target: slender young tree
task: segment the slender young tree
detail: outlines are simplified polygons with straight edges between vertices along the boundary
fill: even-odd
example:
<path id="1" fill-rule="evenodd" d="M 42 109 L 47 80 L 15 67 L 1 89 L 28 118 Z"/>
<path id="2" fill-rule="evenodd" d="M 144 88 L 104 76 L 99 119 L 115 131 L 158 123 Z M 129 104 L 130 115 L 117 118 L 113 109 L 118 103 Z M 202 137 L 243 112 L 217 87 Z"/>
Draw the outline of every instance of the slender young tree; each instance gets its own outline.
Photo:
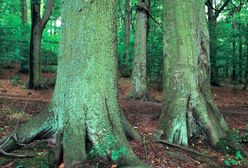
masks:
<path id="1" fill-rule="evenodd" d="M 134 46 L 134 60 L 133 64 L 132 81 L 132 87 L 128 97 L 130 99 L 138 100 L 142 100 L 144 101 L 148 100 L 147 89 L 147 39 L 149 27 L 149 14 L 150 0 L 139 0 L 138 3 L 136 13 L 135 37 Z"/>
<path id="2" fill-rule="evenodd" d="M 125 0 L 125 16 L 121 17 L 123 18 L 125 31 L 124 38 L 124 51 L 123 56 L 120 60 L 119 63 L 120 63 L 119 67 L 120 71 L 122 77 L 130 77 L 131 73 L 130 60 L 130 35 L 131 21 L 132 12 L 131 7 L 130 0 Z M 121 2 L 119 2 L 120 9 L 121 11 Z"/>
<path id="3" fill-rule="evenodd" d="M 54 4 L 54 0 L 47 0 L 46 9 L 42 18 L 41 17 L 41 4 L 40 0 L 31 0 L 31 11 L 32 25 L 31 32 L 30 45 L 29 66 L 29 77 L 28 88 L 31 89 L 37 89 L 42 88 L 44 87 L 42 83 L 41 75 L 40 58 L 41 40 L 43 31 L 47 23 L 52 12 L 53 4 Z"/>
<path id="4" fill-rule="evenodd" d="M 26 63 L 28 58 L 27 57 L 25 49 L 24 44 L 26 44 L 27 28 L 27 1 L 25 0 L 21 0 L 21 12 L 22 28 L 23 42 L 21 47 L 21 51 L 22 59 L 20 65 L 21 63 L 20 71 L 25 71 L 28 69 L 25 66 Z"/>
<path id="5" fill-rule="evenodd" d="M 129 58 L 129 52 L 130 38 L 130 34 L 131 18 L 131 13 L 130 0 L 125 0 L 125 30 L 124 45 L 124 51 L 123 62 L 126 63 L 128 58 Z"/>
<path id="6" fill-rule="evenodd" d="M 164 84 L 163 93 L 164 97 L 163 102 L 163 110 L 160 119 L 161 127 L 164 133 L 164 138 L 170 142 L 183 145 L 188 145 L 189 138 L 200 133 L 206 133 L 212 145 L 216 146 L 220 140 L 226 136 L 226 133 L 229 129 L 224 119 L 214 102 L 210 89 L 210 69 L 209 46 L 209 41 L 208 26 L 206 20 L 204 0 L 193 1 L 169 0 L 164 0 L 163 24 L 164 30 Z"/>
<path id="7" fill-rule="evenodd" d="M 5 138 L 0 141 L 2 150 L 9 150 L 14 148 L 16 144 L 24 143 L 28 143 L 35 139 L 48 137 L 54 134 L 57 140 L 56 151 L 56 158 L 59 159 L 62 155 L 66 167 L 71 168 L 81 164 L 84 168 L 83 162 L 87 159 L 89 152 L 101 157 L 107 158 L 118 164 L 118 167 L 126 166 L 131 168 L 140 167 L 147 167 L 137 157 L 129 146 L 125 136 L 123 126 L 121 122 L 121 117 L 119 105 L 117 97 L 116 48 L 116 17 L 115 13 L 116 7 L 115 0 L 85 1 L 65 0 L 62 4 L 62 20 L 63 24 L 62 28 L 56 87 L 49 108 L 34 119 L 20 126 L 17 131 L 16 138 Z M 87 144 L 91 144 L 92 148 L 89 149 Z"/>
<path id="8" fill-rule="evenodd" d="M 217 64 L 216 59 L 217 61 L 216 54 L 217 54 L 216 47 L 217 34 L 216 29 L 217 23 L 217 19 L 221 13 L 229 3 L 232 0 L 225 0 L 223 4 L 218 8 L 217 8 L 213 5 L 215 1 L 216 0 L 207 0 L 206 2 L 208 9 L 208 22 L 210 41 L 210 50 L 211 68 L 211 83 L 215 85 L 219 85 L 219 77 Z"/>

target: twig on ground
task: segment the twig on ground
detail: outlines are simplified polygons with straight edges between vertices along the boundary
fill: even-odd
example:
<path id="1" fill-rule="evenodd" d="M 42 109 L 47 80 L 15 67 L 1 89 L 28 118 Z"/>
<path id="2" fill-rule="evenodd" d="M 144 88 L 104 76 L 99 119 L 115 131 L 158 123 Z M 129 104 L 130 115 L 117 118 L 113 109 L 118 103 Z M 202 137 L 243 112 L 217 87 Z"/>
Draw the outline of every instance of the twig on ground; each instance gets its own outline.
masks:
<path id="1" fill-rule="evenodd" d="M 147 151 L 147 145 L 146 147 L 147 143 L 146 139 L 145 134 L 142 139 L 142 143 L 144 147 L 145 161 L 146 164 L 147 162 L 147 154 L 148 156 Z"/>
<path id="2" fill-rule="evenodd" d="M 203 154 L 193 149 L 183 146 L 174 144 L 169 142 L 165 140 L 156 140 L 158 141 L 154 141 L 156 142 L 168 145 L 174 147 L 178 148 L 191 153 L 198 155 L 203 157 L 210 158 L 210 157 Z"/>

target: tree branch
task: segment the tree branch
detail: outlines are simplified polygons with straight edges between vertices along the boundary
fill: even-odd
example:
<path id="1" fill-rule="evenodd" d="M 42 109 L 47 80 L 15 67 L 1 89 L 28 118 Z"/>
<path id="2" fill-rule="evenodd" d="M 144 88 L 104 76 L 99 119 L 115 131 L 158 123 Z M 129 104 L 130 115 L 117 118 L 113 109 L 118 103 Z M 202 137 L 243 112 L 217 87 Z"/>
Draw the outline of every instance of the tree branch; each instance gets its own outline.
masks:
<path id="1" fill-rule="evenodd" d="M 42 18 L 41 20 L 41 24 L 42 30 L 46 25 L 52 12 L 53 7 L 54 3 L 54 0 L 47 0 L 46 9 L 45 13 Z"/>
<path id="2" fill-rule="evenodd" d="M 219 9 L 220 10 L 217 10 L 214 16 L 216 19 L 218 17 L 220 13 L 221 13 L 231 0 L 225 0 L 225 2 L 223 4 Z"/>
<path id="3" fill-rule="evenodd" d="M 206 3 L 207 7 L 208 6 L 215 11 L 215 13 L 213 17 L 216 19 L 217 19 L 219 15 L 224 9 L 228 4 L 228 3 L 232 1 L 230 0 L 226 0 L 223 4 L 219 9 L 214 8 L 213 5 L 210 0 L 207 0 Z"/>

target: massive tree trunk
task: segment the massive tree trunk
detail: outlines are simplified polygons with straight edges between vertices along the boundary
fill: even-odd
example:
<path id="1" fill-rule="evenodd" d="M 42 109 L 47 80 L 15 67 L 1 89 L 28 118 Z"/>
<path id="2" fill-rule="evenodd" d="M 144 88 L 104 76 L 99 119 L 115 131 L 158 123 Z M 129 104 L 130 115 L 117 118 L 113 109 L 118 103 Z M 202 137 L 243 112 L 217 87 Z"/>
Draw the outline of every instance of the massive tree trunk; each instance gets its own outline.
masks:
<path id="1" fill-rule="evenodd" d="M 44 136 L 56 132 L 58 152 L 62 152 L 63 160 L 64 158 L 65 167 L 70 168 L 82 164 L 87 158 L 91 154 L 112 160 L 120 166 L 141 167 L 146 167 L 137 157 L 129 146 L 125 136 L 123 126 L 121 122 L 121 115 L 117 97 L 116 52 L 116 32 L 115 9 L 116 5 L 114 0 L 88 1 L 83 1 L 67 0 L 62 3 L 62 13 L 63 25 L 62 29 L 58 67 L 57 81 L 53 97 L 49 107 L 49 113 L 43 113 L 43 118 L 45 124 L 41 122 L 36 123 L 33 128 L 28 127 L 27 129 L 17 131 L 17 137 L 23 142 L 28 142 L 36 137 Z M 9 150 L 11 145 L 7 143 L 3 148 Z M 29 129 L 39 129 L 39 131 L 30 131 Z M 38 121 L 42 120 L 42 118 L 38 118 Z M 26 134 L 28 137 L 23 138 Z M 22 139 L 30 139 L 25 141 Z M 30 134 L 26 133 L 29 130 Z"/>
<path id="2" fill-rule="evenodd" d="M 35 0 L 31 0 L 31 8 L 32 26 L 31 30 L 30 47 L 29 66 L 29 77 L 28 88 L 31 89 L 38 89 L 43 87 L 42 81 L 41 78 L 40 57 L 41 41 L 43 31 L 48 21 L 52 11 L 53 5 L 53 0 L 48 0 L 47 2 L 46 11 L 43 17 L 40 16 L 41 10 L 40 12 L 41 5 L 40 1 Z"/>
<path id="3" fill-rule="evenodd" d="M 161 128 L 164 132 L 164 138 L 170 142 L 183 145 L 188 145 L 189 139 L 191 137 L 202 132 L 207 134 L 212 145 L 216 145 L 220 140 L 225 137 L 228 130 L 225 120 L 218 110 L 211 94 L 210 87 L 209 42 L 209 38 L 205 13 L 204 0 L 194 1 L 164 0 L 164 12 L 163 16 L 164 20 L 163 24 L 164 30 L 164 93 L 163 110 L 160 119 Z M 201 132 L 196 132 L 200 130 Z"/>
<path id="4" fill-rule="evenodd" d="M 150 1 L 148 0 L 139 0 L 138 3 L 136 12 L 136 22 L 135 31 L 134 52 L 134 60 L 133 64 L 132 81 L 132 88 L 130 93 L 129 94 L 129 98 L 134 99 L 143 100 L 147 100 L 147 74 L 146 70 L 147 64 L 147 40 L 149 25 L 149 11 Z"/>

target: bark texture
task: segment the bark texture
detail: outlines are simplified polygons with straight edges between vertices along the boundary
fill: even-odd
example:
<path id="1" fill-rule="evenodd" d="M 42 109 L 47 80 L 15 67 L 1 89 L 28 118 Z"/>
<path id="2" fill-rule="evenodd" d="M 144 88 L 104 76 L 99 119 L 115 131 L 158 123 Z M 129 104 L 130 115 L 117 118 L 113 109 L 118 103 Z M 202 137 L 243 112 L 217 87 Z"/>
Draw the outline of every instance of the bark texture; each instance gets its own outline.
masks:
<path id="1" fill-rule="evenodd" d="M 149 25 L 148 19 L 149 17 L 149 11 L 150 1 L 148 0 L 139 0 L 138 3 L 136 13 L 135 37 L 134 46 L 134 60 L 133 64 L 132 81 L 132 89 L 130 93 L 129 94 L 129 98 L 134 99 L 143 100 L 147 100 L 147 75 L 146 71 L 147 63 L 147 40 Z"/>
<path id="2" fill-rule="evenodd" d="M 204 0 L 196 1 L 164 0 L 164 11 L 163 15 L 164 21 L 163 23 L 164 31 L 164 93 L 163 110 L 160 119 L 161 127 L 165 133 L 164 138 L 170 142 L 183 145 L 188 145 L 189 138 L 197 134 L 206 133 L 213 145 L 216 145 L 220 140 L 220 139 L 225 137 L 225 132 L 229 130 L 224 119 L 218 110 L 213 100 L 210 89 L 210 70 L 209 47 L 209 41 L 208 28 L 205 13 Z"/>

